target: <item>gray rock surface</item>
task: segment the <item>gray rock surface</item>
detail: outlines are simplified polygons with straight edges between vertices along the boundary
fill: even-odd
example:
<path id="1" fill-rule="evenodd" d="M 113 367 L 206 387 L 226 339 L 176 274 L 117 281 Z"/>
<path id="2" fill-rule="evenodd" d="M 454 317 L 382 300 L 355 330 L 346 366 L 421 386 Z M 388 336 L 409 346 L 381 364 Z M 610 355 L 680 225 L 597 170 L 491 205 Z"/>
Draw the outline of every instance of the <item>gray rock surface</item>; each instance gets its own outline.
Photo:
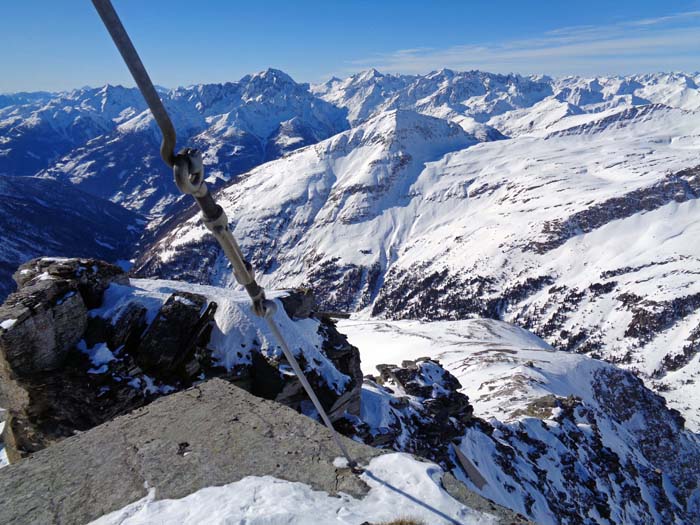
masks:
<path id="1" fill-rule="evenodd" d="M 63 441 L 0 471 L 0 493 L 4 497 L 0 509 L 0 524 L 79 524 L 87 522 L 145 496 L 149 488 L 156 488 L 156 498 L 179 498 L 205 487 L 230 483 L 251 475 L 269 475 L 288 480 L 301 482 L 332 494 L 341 491 L 360 497 L 367 493 L 368 487 L 348 470 L 335 468 L 332 461 L 339 455 L 326 428 L 278 403 L 258 398 L 222 380 L 213 379 L 196 387 L 162 398 L 143 408 Z M 469 505 L 484 504 L 483 510 L 501 516 L 504 523 L 523 523 L 513 514 L 461 490 L 451 478 L 446 480 L 451 493 Z M 351 452 L 363 462 L 383 452 L 342 437 Z"/>

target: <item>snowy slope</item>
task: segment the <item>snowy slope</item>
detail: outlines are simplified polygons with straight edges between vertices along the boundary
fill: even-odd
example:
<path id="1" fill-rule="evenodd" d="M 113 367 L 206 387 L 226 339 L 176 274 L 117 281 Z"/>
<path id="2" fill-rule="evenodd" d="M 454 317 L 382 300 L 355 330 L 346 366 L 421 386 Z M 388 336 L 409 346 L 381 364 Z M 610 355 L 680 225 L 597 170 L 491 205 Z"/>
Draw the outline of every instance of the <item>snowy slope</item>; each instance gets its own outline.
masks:
<path id="1" fill-rule="evenodd" d="M 542 523 L 695 523 L 700 511 L 700 474 L 700 438 L 683 427 L 682 418 L 631 374 L 586 356 L 557 351 L 529 332 L 496 320 L 442 321 L 442 322 L 354 320 L 340 322 L 340 327 L 360 349 L 364 373 L 374 373 L 373 365 L 413 360 L 420 356 L 435 358 L 458 379 L 474 408 L 474 415 L 489 422 L 468 427 L 458 447 L 483 477 L 483 486 L 458 468 L 454 473 L 480 494 Z M 365 385 L 365 406 L 382 407 L 384 422 L 399 417 L 395 398 L 405 394 L 392 383 L 393 395 L 377 386 Z"/>
<path id="2" fill-rule="evenodd" d="M 402 517 L 437 525 L 448 524 L 483 525 L 500 523 L 495 517 L 463 506 L 447 494 L 440 484 L 442 470 L 435 465 L 418 461 L 407 454 L 389 454 L 373 459 L 361 477 L 370 487 L 370 493 L 360 500 L 341 493 L 337 498 L 320 491 L 315 491 L 308 485 L 281 480 L 270 476 L 245 478 L 240 481 L 219 487 L 208 487 L 178 500 L 154 500 L 154 494 L 92 522 L 92 525 L 131 525 L 159 523 L 204 524 L 210 525 L 240 523 L 251 525 L 267 525 L 280 523 L 300 525 L 316 525 L 320 523 L 334 523 L 352 525 L 390 521 Z"/>
<path id="3" fill-rule="evenodd" d="M 0 301 L 16 287 L 11 277 L 20 264 L 40 255 L 57 256 L 95 256 L 113 262 L 130 257 L 138 240 L 145 221 L 137 214 L 112 203 L 89 195 L 68 184 L 32 177 L 0 177 L 0 228 L 2 239 L 0 247 Z"/>
<path id="4" fill-rule="evenodd" d="M 364 271 L 363 266 L 388 265 L 391 252 L 399 249 L 409 236 L 410 221 L 402 221 L 402 210 L 412 211 L 411 188 L 427 162 L 441 158 L 445 153 L 475 144 L 476 140 L 455 124 L 407 111 L 393 111 L 381 115 L 358 127 L 252 172 L 241 181 L 223 190 L 218 197 L 230 216 L 237 219 L 235 233 L 247 247 L 254 238 L 258 242 L 252 247 L 255 267 L 263 273 L 283 273 L 299 284 L 309 277 L 328 289 L 328 294 L 318 293 L 319 298 L 349 307 L 365 306 L 372 295 L 379 268 L 373 273 Z M 144 258 L 141 271 L 172 276 L 179 279 L 221 283 L 233 282 L 218 251 L 211 248 L 211 240 L 196 216 L 166 234 Z M 358 270 L 356 288 L 344 289 L 342 272 Z M 338 269 L 335 263 L 343 252 L 349 266 Z"/>

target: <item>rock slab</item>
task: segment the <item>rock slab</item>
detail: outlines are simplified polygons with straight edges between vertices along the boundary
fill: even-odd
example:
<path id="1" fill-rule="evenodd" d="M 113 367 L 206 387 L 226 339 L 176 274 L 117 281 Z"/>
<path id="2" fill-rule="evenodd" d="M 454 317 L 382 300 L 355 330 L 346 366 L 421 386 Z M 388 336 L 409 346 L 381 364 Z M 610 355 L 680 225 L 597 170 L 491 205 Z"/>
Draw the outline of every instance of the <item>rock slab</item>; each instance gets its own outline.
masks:
<path id="1" fill-rule="evenodd" d="M 0 471 L 0 493 L 4 502 L 0 506 L 0 524 L 83 524 L 144 497 L 150 488 L 155 488 L 157 498 L 179 498 L 205 487 L 230 483 L 251 475 L 260 476 L 268 475 L 308 484 L 314 488 L 332 493 L 341 491 L 361 497 L 368 487 L 347 470 L 337 470 L 332 463 L 339 454 L 326 428 L 278 403 L 258 398 L 223 380 L 214 379 L 196 387 L 162 398 L 143 408 L 60 442 Z M 342 437 L 353 455 L 366 460 L 382 452 Z"/>
<path id="2" fill-rule="evenodd" d="M 305 483 L 316 489 L 333 494 L 341 491 L 361 498 L 369 488 L 347 469 L 338 469 L 332 464 L 338 453 L 328 429 L 278 403 L 258 398 L 223 380 L 214 379 L 193 388 L 159 399 L 148 406 L 60 442 L 0 471 L 0 494 L 4 495 L 0 510 L 0 523 L 8 525 L 43 524 L 83 524 L 144 497 L 150 488 L 155 488 L 157 498 L 179 498 L 205 487 L 230 483 L 251 475 L 258 476 L 270 475 L 278 478 Z M 467 504 L 473 508 L 484 505 L 482 509 L 501 517 L 503 523 L 525 523 L 512 514 L 457 486 L 451 476 L 446 482 L 452 494 L 461 501 L 464 493 L 471 498 Z M 352 454 L 363 463 L 383 452 L 341 437 Z"/>

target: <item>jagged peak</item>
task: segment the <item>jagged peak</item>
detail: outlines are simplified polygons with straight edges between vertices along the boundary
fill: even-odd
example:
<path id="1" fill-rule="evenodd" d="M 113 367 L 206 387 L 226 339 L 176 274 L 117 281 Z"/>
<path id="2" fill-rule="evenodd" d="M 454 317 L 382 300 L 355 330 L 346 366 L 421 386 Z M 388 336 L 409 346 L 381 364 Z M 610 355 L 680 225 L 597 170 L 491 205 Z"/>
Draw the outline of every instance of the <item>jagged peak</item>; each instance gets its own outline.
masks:
<path id="1" fill-rule="evenodd" d="M 354 76 L 357 81 L 363 82 L 376 80 L 385 77 L 385 75 L 381 73 L 375 68 L 371 68 L 354 75 Z"/>
<path id="2" fill-rule="evenodd" d="M 447 68 L 442 68 L 442 69 L 430 72 L 426 76 L 426 78 L 431 79 L 444 78 L 451 79 L 458 75 L 454 70 Z"/>
<path id="3" fill-rule="evenodd" d="M 297 82 L 294 81 L 291 76 L 281 70 L 273 68 L 269 68 L 251 75 L 247 75 L 241 79 L 240 83 L 249 82 L 254 82 L 260 80 L 271 83 L 280 83 L 297 85 Z"/>

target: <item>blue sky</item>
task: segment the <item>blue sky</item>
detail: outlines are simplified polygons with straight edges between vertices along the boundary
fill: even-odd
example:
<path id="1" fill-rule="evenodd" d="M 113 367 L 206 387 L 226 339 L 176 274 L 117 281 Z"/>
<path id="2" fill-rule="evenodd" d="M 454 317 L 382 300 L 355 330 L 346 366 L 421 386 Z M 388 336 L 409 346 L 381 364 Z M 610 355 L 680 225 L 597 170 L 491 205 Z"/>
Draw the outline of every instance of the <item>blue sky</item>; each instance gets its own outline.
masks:
<path id="1" fill-rule="evenodd" d="M 575 2 L 531 0 L 320 1 L 302 0 L 245 2 L 218 0 L 112 0 L 157 85 L 172 86 L 236 80 L 245 74 L 271 67 L 282 69 L 299 81 L 318 82 L 333 75 L 342 76 L 371 67 L 391 73 L 422 73 L 445 67 L 459 70 L 476 69 L 499 72 L 593 75 L 675 70 L 700 71 L 700 1 L 618 0 Z M 107 83 L 133 85 L 89 0 L 11 0 L 0 6 L 2 25 L 0 33 L 0 92 L 27 90 L 57 90 Z"/>

